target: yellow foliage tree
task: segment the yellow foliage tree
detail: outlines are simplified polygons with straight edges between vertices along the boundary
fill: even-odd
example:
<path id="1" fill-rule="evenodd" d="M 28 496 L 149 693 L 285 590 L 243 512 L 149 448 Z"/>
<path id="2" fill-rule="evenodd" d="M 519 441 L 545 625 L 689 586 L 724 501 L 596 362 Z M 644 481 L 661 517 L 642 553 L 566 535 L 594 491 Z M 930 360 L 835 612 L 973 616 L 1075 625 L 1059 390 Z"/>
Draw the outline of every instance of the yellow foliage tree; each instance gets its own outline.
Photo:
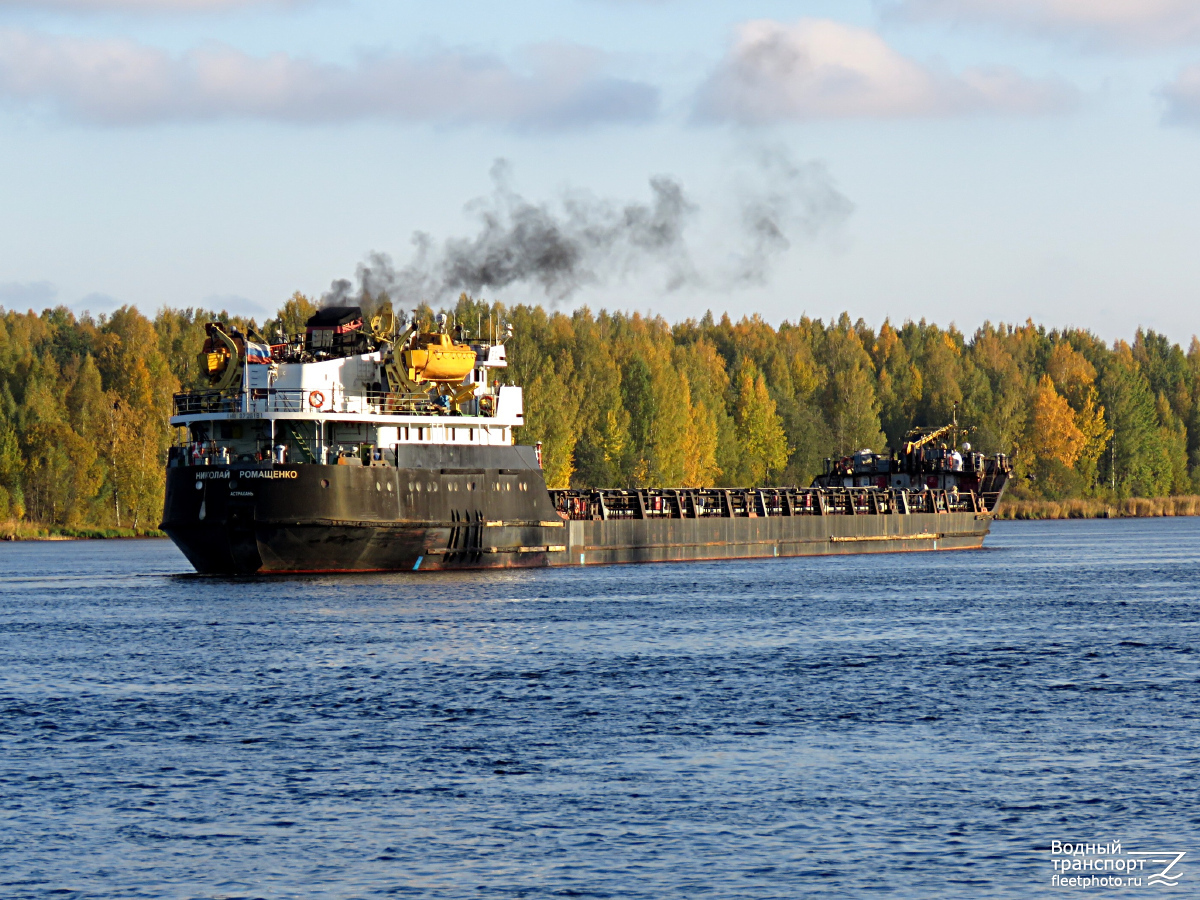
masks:
<path id="1" fill-rule="evenodd" d="M 1105 420 L 1105 410 L 1099 402 L 1095 385 L 1096 371 L 1093 365 L 1066 341 L 1060 341 L 1055 344 L 1046 364 L 1046 372 L 1057 390 L 1067 401 L 1074 411 L 1075 423 L 1083 438 L 1082 446 L 1073 465 L 1086 484 L 1094 484 L 1099 460 L 1113 434 Z"/>
<path id="2" fill-rule="evenodd" d="M 1037 386 L 1032 403 L 1030 427 L 1029 448 L 1038 460 L 1059 462 L 1068 468 L 1073 466 L 1085 448 L 1086 438 L 1076 423 L 1075 414 L 1070 405 L 1055 389 L 1053 380 L 1047 375 L 1043 375 Z"/>
<path id="3" fill-rule="evenodd" d="M 1084 483 L 1090 485 L 1095 481 L 1099 460 L 1113 436 L 1113 430 L 1106 424 L 1104 407 L 1097 402 L 1096 390 L 1092 388 L 1084 398 L 1083 405 L 1075 414 L 1075 422 L 1083 437 L 1083 446 L 1074 467 L 1084 479 Z"/>
<path id="4" fill-rule="evenodd" d="M 654 346 L 650 365 L 653 418 L 647 429 L 649 440 L 648 467 L 646 485 L 667 484 L 681 484 L 685 477 L 687 451 L 686 444 L 689 424 L 690 398 L 686 392 L 686 381 L 672 368 L 670 356 Z"/>
<path id="5" fill-rule="evenodd" d="M 574 469 L 574 451 L 578 436 L 573 427 L 579 404 L 578 395 L 571 387 L 569 371 L 565 365 L 560 371 L 549 360 L 545 360 L 542 368 L 525 386 L 527 412 L 525 422 L 524 439 L 533 443 L 541 441 L 544 473 L 547 486 L 553 489 L 568 488 Z"/>
<path id="6" fill-rule="evenodd" d="M 290 336 L 304 331 L 305 322 L 316 312 L 316 304 L 301 292 L 296 291 L 279 309 L 273 322 L 268 323 L 267 330 L 271 332 L 275 330 L 272 325 Z M 268 338 L 273 339 L 275 334 L 269 333 Z"/>
<path id="7" fill-rule="evenodd" d="M 701 339 L 685 347 L 675 347 L 672 362 L 687 382 L 692 413 L 689 417 L 689 427 L 692 431 L 693 467 L 686 475 L 689 484 L 696 486 L 708 486 L 725 483 L 727 478 L 734 477 L 738 466 L 739 450 L 735 424 L 727 408 L 726 399 L 731 384 L 723 359 L 709 340 Z M 704 441 L 711 441 L 713 457 L 710 467 L 701 448 Z M 707 435 L 696 434 L 701 428 L 709 430 Z"/>
<path id="8" fill-rule="evenodd" d="M 786 436 L 774 401 L 769 395 L 765 380 L 761 374 L 754 371 L 751 364 L 746 363 L 739 373 L 739 390 L 735 417 L 742 458 L 743 472 L 751 484 L 760 485 L 766 483 L 768 475 L 780 472 L 787 465 L 788 451 Z"/>
<path id="9" fill-rule="evenodd" d="M 1053 381 L 1057 389 L 1076 410 L 1081 409 L 1087 394 L 1093 387 L 1096 376 L 1096 370 L 1086 358 L 1065 341 L 1061 340 L 1055 344 L 1046 364 L 1046 373 Z"/>
<path id="10" fill-rule="evenodd" d="M 614 407 L 606 410 L 604 423 L 599 440 L 604 461 L 615 470 L 624 459 L 629 439 L 628 414 L 623 408 Z"/>
<path id="11" fill-rule="evenodd" d="M 688 412 L 684 448 L 684 474 L 682 487 L 703 487 L 715 484 L 720 475 L 720 469 L 716 461 L 717 445 L 717 429 L 715 417 L 712 412 L 704 403 L 692 403 L 690 388 L 687 378 L 682 376 L 683 395 L 680 400 Z"/>

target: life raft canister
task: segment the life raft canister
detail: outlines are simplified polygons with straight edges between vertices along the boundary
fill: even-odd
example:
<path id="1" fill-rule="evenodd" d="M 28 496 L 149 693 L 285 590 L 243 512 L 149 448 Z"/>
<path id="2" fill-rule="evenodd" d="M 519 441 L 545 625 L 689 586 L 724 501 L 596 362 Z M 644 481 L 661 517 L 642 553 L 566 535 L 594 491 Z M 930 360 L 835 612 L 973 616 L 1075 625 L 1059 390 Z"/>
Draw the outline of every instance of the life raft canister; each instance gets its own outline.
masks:
<path id="1" fill-rule="evenodd" d="M 324 404 L 325 399 L 323 393 L 317 390 L 313 390 L 308 397 L 308 401 L 311 407 L 318 408 Z"/>

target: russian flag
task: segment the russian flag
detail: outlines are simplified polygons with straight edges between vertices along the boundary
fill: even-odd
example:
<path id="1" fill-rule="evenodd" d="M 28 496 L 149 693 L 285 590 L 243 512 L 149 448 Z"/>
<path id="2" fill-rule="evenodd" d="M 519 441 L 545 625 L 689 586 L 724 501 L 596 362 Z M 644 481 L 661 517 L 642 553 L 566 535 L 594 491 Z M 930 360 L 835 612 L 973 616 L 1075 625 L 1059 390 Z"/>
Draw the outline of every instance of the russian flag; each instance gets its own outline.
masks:
<path id="1" fill-rule="evenodd" d="M 271 361 L 271 351 L 269 345 L 246 341 L 246 358 L 248 363 L 253 364 L 269 364 Z"/>

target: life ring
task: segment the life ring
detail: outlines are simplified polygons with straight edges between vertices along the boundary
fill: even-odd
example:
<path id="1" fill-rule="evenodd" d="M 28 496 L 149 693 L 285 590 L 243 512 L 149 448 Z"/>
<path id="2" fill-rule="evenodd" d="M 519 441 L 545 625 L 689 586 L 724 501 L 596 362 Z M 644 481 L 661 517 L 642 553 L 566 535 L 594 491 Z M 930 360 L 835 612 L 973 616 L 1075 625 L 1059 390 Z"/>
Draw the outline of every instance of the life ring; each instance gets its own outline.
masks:
<path id="1" fill-rule="evenodd" d="M 316 408 L 323 406 L 325 399 L 323 393 L 317 390 L 313 390 L 308 397 L 308 401 L 311 407 Z"/>

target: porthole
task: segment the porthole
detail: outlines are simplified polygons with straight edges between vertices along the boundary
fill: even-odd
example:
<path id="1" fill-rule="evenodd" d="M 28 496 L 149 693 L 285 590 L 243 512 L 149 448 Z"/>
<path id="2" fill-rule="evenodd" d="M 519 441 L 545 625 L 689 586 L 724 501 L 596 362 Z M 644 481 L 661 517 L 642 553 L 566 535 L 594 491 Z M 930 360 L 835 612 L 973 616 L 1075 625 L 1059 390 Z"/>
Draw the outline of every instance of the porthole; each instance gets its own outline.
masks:
<path id="1" fill-rule="evenodd" d="M 527 483 L 522 482 L 519 487 L 521 491 L 527 491 Z"/>
<path id="2" fill-rule="evenodd" d="M 476 482 L 467 482 L 467 491 L 474 491 L 476 488 Z"/>
<path id="3" fill-rule="evenodd" d="M 390 482 L 386 485 L 386 489 L 388 492 L 392 492 L 393 488 L 392 484 Z"/>
<path id="4" fill-rule="evenodd" d="M 321 487 L 324 488 L 328 488 L 329 484 L 329 483 L 328 479 L 321 479 Z"/>
<path id="5" fill-rule="evenodd" d="M 195 489 L 198 490 L 202 490 L 203 486 L 203 482 L 198 480 L 195 483 Z"/>
<path id="6" fill-rule="evenodd" d="M 428 490 L 431 492 L 437 492 L 439 486 L 435 483 L 428 483 Z"/>
<path id="7" fill-rule="evenodd" d="M 375 485 L 377 492 L 378 492 L 382 491 L 382 487 L 381 483 L 377 482 L 376 481 Z"/>
<path id="8" fill-rule="evenodd" d="M 511 483 L 505 483 L 504 486 L 504 490 L 507 491 L 511 491 Z"/>
<path id="9" fill-rule="evenodd" d="M 415 486 L 416 491 L 418 492 L 422 491 L 422 484 L 420 483 L 416 483 Z"/>

